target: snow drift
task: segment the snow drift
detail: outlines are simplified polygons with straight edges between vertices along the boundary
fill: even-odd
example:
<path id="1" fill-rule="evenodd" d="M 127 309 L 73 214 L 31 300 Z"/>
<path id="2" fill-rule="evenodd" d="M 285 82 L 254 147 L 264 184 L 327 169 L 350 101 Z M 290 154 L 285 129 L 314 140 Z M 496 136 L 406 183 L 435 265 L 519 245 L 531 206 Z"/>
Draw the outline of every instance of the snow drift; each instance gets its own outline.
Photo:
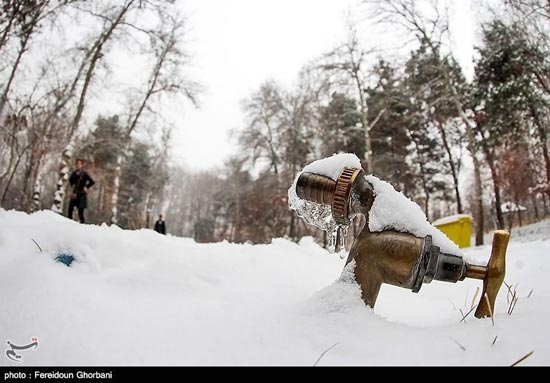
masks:
<path id="1" fill-rule="evenodd" d="M 534 354 L 521 364 L 548 364 L 550 357 L 550 337 L 545 325 L 550 316 L 546 261 L 550 250 L 549 225 L 538 225 L 531 241 L 512 236 L 508 257 L 507 283 L 517 288 L 519 300 L 511 317 L 507 313 L 506 290 L 497 299 L 494 327 L 490 319 L 476 320 L 471 314 L 461 323 L 462 313 L 468 313 L 479 282 L 470 280 L 455 285 L 437 282 L 424 286 L 419 294 L 390 286 L 383 285 L 375 310 L 366 307 L 360 297 L 360 289 L 346 273 L 340 278 L 344 261 L 324 250 L 307 237 L 298 244 L 277 238 L 270 245 L 196 244 L 193 240 L 160 235 L 150 230 L 126 231 L 114 226 L 81 225 L 47 211 L 31 214 L 0 210 L 0 326 L 1 342 L 26 343 L 33 336 L 39 338 L 38 350 L 24 352 L 24 365 L 313 365 L 324 351 L 336 344 L 317 364 L 324 365 L 509 365 L 534 349 Z M 466 249 L 468 257 L 482 261 L 489 256 L 489 247 Z M 70 268 L 53 260 L 61 250 L 77 256 Z M 0 365 L 15 365 L 1 355 Z"/>

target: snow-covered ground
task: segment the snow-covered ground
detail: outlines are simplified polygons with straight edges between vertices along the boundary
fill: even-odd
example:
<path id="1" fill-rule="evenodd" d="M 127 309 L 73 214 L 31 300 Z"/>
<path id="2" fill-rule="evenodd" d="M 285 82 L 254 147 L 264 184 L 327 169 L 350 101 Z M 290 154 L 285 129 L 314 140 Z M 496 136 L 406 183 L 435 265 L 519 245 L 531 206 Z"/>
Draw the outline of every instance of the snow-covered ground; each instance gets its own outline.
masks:
<path id="1" fill-rule="evenodd" d="M 499 296 L 493 325 L 491 319 L 476 320 L 471 314 L 462 324 L 460 311 L 468 312 L 480 281 L 469 280 L 455 284 L 436 282 L 423 286 L 419 294 L 389 286 L 383 286 L 374 311 L 363 304 L 358 286 L 347 279 L 338 281 L 344 261 L 320 248 L 309 238 L 297 244 L 277 238 L 269 245 L 197 244 L 192 240 L 159 235 L 151 230 L 125 231 L 116 227 L 81 225 L 47 211 L 31 214 L 0 210 L 0 343 L 28 344 L 32 336 L 39 339 L 39 349 L 19 351 L 26 365 L 313 365 L 324 352 L 318 365 L 510 365 L 530 352 L 535 351 L 521 365 L 550 365 L 550 334 L 546 321 L 550 321 L 550 286 L 548 282 L 550 247 L 550 221 L 543 222 L 514 233 L 509 248 L 506 282 L 516 288 L 519 299 L 510 317 L 505 289 Z M 56 254 L 67 250 L 79 257 L 70 268 L 53 260 Z M 490 246 L 466 249 L 466 255 L 481 262 L 488 258 Z M 6 357 L 3 348 L 0 365 L 17 365 Z M 44 250 L 39 251 L 33 240 Z"/>

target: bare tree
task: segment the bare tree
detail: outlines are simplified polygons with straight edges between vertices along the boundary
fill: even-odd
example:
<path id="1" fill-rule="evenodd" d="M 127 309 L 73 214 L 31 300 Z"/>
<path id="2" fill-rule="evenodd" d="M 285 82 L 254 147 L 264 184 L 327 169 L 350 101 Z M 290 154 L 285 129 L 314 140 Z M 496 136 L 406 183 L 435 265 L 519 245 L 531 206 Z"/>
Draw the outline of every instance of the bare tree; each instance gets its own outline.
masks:
<path id="1" fill-rule="evenodd" d="M 535 17 L 539 17 L 546 20 L 550 21 L 550 1 L 546 0 L 505 0 L 505 4 L 516 11 L 520 14 L 527 18 Z"/>
<path id="2" fill-rule="evenodd" d="M 259 90 L 252 94 L 250 98 L 243 102 L 243 109 L 247 116 L 248 122 L 246 127 L 239 135 L 239 141 L 243 148 L 250 152 L 250 158 L 253 165 L 259 160 L 267 160 L 272 171 L 278 176 L 280 170 L 282 154 L 280 150 L 282 147 L 282 138 L 281 134 L 283 122 L 282 114 L 284 109 L 283 100 L 283 91 L 274 81 L 267 81 L 260 86 Z"/>
<path id="3" fill-rule="evenodd" d="M 7 140 L 6 144 L 10 148 L 9 161 L 6 171 L 2 174 L 0 174 L 0 185 L 5 183 L 4 189 L 0 197 L 0 205 L 4 205 L 8 191 L 21 162 L 31 145 L 27 141 L 24 134 L 27 127 L 27 120 L 24 114 L 24 111 L 19 111 L 19 113 L 8 115 L 3 125 L 3 129 L 7 130 Z"/>
<path id="4" fill-rule="evenodd" d="M 382 116 L 386 110 L 382 109 L 370 122 L 368 118 L 368 97 L 367 93 L 368 83 L 368 58 L 373 54 L 372 50 L 366 50 L 362 48 L 355 28 L 350 26 L 348 39 L 346 42 L 324 55 L 320 68 L 330 73 L 334 73 L 345 76 L 340 82 L 346 83 L 353 88 L 358 101 L 358 105 L 361 117 L 360 121 L 361 127 L 364 133 L 365 149 L 365 160 L 367 171 L 372 173 L 374 171 L 373 162 L 371 131 Z"/>
<path id="5" fill-rule="evenodd" d="M 112 210 L 111 223 L 117 223 L 117 215 L 118 193 L 120 185 L 120 175 L 123 158 L 130 142 L 130 138 L 141 120 L 147 107 L 151 106 L 153 98 L 169 94 L 180 94 L 196 105 L 199 86 L 182 75 L 183 70 L 188 63 L 188 58 L 181 46 L 183 39 L 185 21 L 178 13 L 170 15 L 166 14 L 160 14 L 160 23 L 158 31 L 149 32 L 155 61 L 148 79 L 147 85 L 135 112 L 130 114 L 125 134 L 126 146 L 118 160 L 115 182 L 115 187 L 112 197 Z"/>
<path id="6" fill-rule="evenodd" d="M 13 84 L 24 54 L 28 51 L 31 39 L 42 22 L 51 16 L 55 16 L 62 7 L 72 0 L 58 1 L 60 0 L 39 0 L 34 2 L 9 1 L 4 5 L 2 10 L 6 15 L 6 22 L 0 18 L 0 23 L 5 24 L 0 32 L 0 52 L 7 41 L 11 32 L 18 37 L 19 45 L 17 48 L 15 59 L 9 72 L 7 80 L 0 95 L 0 117 L 8 101 L 8 96 Z"/>

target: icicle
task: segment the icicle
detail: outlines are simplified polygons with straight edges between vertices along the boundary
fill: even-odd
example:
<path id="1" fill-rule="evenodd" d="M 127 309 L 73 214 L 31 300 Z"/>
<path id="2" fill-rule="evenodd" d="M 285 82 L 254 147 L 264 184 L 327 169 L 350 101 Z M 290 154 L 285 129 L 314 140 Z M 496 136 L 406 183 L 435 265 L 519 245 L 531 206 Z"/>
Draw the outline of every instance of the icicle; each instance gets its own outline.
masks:
<path id="1" fill-rule="evenodd" d="M 328 251 L 332 254 L 334 254 L 336 251 L 338 239 L 338 228 L 336 228 L 331 232 L 329 233 L 330 237 L 329 240 Z"/>
<path id="2" fill-rule="evenodd" d="M 304 200 L 299 198 L 296 193 L 294 184 L 289 190 L 289 207 L 294 210 L 298 216 L 302 218 L 309 224 L 313 225 L 326 232 L 329 238 L 327 250 L 332 254 L 337 253 L 342 259 L 347 256 L 346 247 L 346 238 L 349 225 L 338 225 L 335 221 L 332 215 L 332 211 L 330 206 L 318 204 L 314 202 Z"/>
<path id="3" fill-rule="evenodd" d="M 329 234 L 330 238 L 329 239 L 328 249 L 331 254 L 337 253 L 342 260 L 347 256 L 346 245 L 346 239 L 349 226 L 343 225 L 337 225 Z"/>
<path id="4" fill-rule="evenodd" d="M 339 225 L 337 230 L 339 231 L 339 242 L 338 246 L 339 250 L 339 255 L 341 259 L 343 259 L 347 257 L 346 243 L 347 234 L 349 226 L 341 225 Z"/>

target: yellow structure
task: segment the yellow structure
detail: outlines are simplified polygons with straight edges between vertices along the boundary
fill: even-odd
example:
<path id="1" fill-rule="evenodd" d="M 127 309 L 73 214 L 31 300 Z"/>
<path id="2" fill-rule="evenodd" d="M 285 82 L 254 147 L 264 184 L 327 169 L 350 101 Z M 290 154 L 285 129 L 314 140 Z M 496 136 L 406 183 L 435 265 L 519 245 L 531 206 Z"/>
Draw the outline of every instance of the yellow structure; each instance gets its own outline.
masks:
<path id="1" fill-rule="evenodd" d="M 433 222 L 432 225 L 436 227 L 445 234 L 461 248 L 470 247 L 471 235 L 471 229 L 473 220 L 471 216 L 460 214 L 441 218 Z"/>

